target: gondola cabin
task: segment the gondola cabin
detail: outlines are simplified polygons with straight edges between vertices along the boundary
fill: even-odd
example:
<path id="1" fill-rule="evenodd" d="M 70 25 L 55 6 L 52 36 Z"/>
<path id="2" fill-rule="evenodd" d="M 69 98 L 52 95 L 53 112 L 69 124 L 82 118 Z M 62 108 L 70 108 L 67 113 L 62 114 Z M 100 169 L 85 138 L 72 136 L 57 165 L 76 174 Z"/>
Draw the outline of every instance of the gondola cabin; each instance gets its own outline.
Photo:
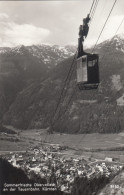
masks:
<path id="1" fill-rule="evenodd" d="M 77 84 L 80 90 L 89 89 L 97 89 L 99 84 L 99 72 L 98 59 L 98 55 L 96 54 L 87 54 L 82 56 L 78 58 L 77 59 Z"/>

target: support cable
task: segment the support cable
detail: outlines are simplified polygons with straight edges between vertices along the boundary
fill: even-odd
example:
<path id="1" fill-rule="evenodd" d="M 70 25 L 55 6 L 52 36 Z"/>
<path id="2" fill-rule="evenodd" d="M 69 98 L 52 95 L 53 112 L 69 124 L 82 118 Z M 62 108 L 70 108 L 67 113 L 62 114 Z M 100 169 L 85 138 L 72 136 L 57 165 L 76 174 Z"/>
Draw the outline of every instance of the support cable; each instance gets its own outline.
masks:
<path id="1" fill-rule="evenodd" d="M 121 22 L 118 27 L 114 35 L 113 36 L 113 37 L 116 36 L 116 35 L 124 21 L 124 16 L 122 20 L 121 21 Z M 105 56 L 106 55 L 105 53 L 101 59 L 102 60 Z M 110 48 L 110 44 L 107 48 L 107 49 Z"/>
<path id="2" fill-rule="evenodd" d="M 73 65 L 77 54 L 77 50 L 72 61 L 71 65 L 69 69 L 69 71 L 66 77 L 62 90 L 58 101 L 57 104 L 53 117 L 53 119 L 51 121 L 51 128 L 52 128 L 55 118 L 56 114 L 61 103 L 61 102 L 65 89 L 68 79 L 70 76 Z M 48 132 L 45 137 L 44 142 L 46 141 L 48 134 Z"/>
<path id="3" fill-rule="evenodd" d="M 118 27 L 114 36 L 116 35 L 119 30 L 121 26 L 124 21 L 124 16 L 119 26 Z"/>
<path id="4" fill-rule="evenodd" d="M 91 7 L 89 14 L 91 14 L 95 1 L 96 0 L 93 0 Z"/>
<path id="5" fill-rule="evenodd" d="M 72 61 L 69 71 L 65 80 L 64 85 L 61 92 L 59 99 L 57 103 L 57 105 L 54 113 L 52 123 L 54 120 L 54 118 L 58 109 L 59 106 L 64 92 L 66 85 L 67 82 L 72 69 L 72 68 L 76 55 L 77 52 L 76 52 Z"/>
<path id="6" fill-rule="evenodd" d="M 107 23 L 110 16 L 115 5 L 117 1 L 118 0 L 115 0 L 113 5 L 106 20 L 102 29 L 100 33 L 96 42 L 92 51 L 92 54 L 99 40 L 99 38 L 100 38 L 103 31 Z"/>
<path id="7" fill-rule="evenodd" d="M 93 10 L 91 14 L 91 21 L 93 18 L 95 13 L 99 0 L 96 0 Z"/>
<path id="8" fill-rule="evenodd" d="M 73 96 L 74 96 L 75 92 L 74 94 L 75 90 L 75 88 L 78 86 L 76 86 L 73 91 L 72 94 L 69 99 L 65 107 L 66 107 L 63 113 L 62 112 L 60 116 L 60 112 L 59 112 L 57 120 L 60 119 L 60 121 L 62 117 L 66 112 L 71 101 Z M 63 102 L 65 101 L 66 96 L 69 86 L 71 79 L 72 76 L 75 69 L 75 65 L 73 66 L 72 67 L 69 80 L 68 81 L 66 90 L 64 95 Z M 52 141 L 53 140 L 52 135 L 50 140 Z M 54 119 L 53 124 L 54 126 L 55 121 Z M 73 64 L 74 64 L 74 63 L 73 62 Z M 53 136 L 54 138 L 54 135 Z"/>

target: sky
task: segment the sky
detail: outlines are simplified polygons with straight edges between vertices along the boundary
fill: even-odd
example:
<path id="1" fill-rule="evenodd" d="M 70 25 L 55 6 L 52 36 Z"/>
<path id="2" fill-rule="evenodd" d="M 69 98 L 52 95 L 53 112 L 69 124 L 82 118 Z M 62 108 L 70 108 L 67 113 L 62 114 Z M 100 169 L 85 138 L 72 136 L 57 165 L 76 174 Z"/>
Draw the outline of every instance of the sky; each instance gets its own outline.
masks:
<path id="1" fill-rule="evenodd" d="M 0 1 L 0 47 L 13 47 L 21 44 L 22 45 L 45 44 L 56 44 L 62 46 L 72 44 L 77 45 L 79 27 L 82 23 L 83 18 L 85 18 L 89 12 L 92 4 L 93 0 L 75 0 L 51 1 L 17 1 Z M 100 0 L 97 7 L 93 18 L 91 21 L 90 26 L 89 33 L 85 41 L 85 46 L 89 47 L 94 44 L 95 44 L 106 20 L 113 4 L 115 0 Z M 101 36 L 98 43 L 99 43 L 114 36 L 117 29 L 121 22 L 124 17 L 124 0 L 117 0 L 116 4 Z M 124 21 L 118 32 L 120 34 L 124 33 Z"/>

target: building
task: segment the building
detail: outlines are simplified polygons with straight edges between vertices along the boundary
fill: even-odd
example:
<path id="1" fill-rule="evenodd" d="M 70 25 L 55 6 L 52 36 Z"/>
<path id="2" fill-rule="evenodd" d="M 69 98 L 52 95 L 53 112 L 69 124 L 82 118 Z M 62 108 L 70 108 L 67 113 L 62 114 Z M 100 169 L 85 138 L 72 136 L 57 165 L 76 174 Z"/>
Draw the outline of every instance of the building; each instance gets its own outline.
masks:
<path id="1" fill-rule="evenodd" d="M 110 157 L 106 157 L 105 160 L 105 161 L 112 162 L 113 160 L 114 159 Z"/>

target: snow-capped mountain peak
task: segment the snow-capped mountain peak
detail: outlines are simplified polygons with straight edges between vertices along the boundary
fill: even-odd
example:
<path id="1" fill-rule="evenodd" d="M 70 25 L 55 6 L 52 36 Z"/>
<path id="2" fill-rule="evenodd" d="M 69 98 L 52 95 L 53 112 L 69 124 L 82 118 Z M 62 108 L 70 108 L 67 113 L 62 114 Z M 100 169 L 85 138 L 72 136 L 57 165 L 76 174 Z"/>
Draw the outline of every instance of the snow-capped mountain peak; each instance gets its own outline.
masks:
<path id="1" fill-rule="evenodd" d="M 70 57 L 74 54 L 76 50 L 76 46 L 70 46 L 72 45 L 67 46 L 51 45 L 41 44 L 43 45 L 36 45 L 28 46 L 20 45 L 15 47 L 9 48 L 0 48 L 0 54 L 10 55 L 28 55 L 33 57 L 37 59 L 39 63 L 41 62 L 47 65 L 49 69 L 50 68 L 55 66 L 59 63 L 65 59 Z"/>
<path id="2" fill-rule="evenodd" d="M 116 35 L 111 38 L 106 40 L 98 45 L 97 44 L 97 49 L 101 49 L 101 48 L 107 51 L 108 51 L 108 49 L 114 50 L 112 49 L 114 49 L 118 50 L 122 52 L 124 52 L 124 34 L 118 34 Z"/>

